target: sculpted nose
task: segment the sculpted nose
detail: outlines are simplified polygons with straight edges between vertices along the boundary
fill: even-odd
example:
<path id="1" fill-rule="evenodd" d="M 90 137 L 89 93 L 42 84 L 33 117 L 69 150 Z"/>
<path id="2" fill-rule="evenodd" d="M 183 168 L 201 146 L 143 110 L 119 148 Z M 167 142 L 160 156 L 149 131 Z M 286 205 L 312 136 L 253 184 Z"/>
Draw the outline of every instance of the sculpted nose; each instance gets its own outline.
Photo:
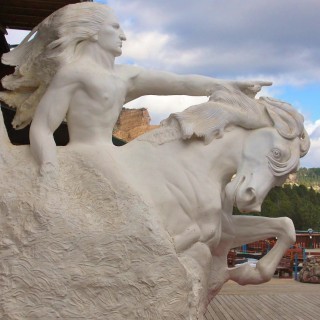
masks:
<path id="1" fill-rule="evenodd" d="M 122 41 L 126 41 L 126 37 L 122 29 L 120 29 L 120 36 L 119 36 Z"/>

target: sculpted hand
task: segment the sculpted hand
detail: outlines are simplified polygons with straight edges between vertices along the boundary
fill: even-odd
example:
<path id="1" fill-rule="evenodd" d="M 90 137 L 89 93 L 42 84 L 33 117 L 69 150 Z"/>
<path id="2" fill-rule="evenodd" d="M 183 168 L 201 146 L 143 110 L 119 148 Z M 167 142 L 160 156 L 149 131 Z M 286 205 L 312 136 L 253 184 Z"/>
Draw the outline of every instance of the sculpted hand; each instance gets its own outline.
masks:
<path id="1" fill-rule="evenodd" d="M 252 98 L 254 98 L 256 94 L 260 91 L 263 86 L 268 86 L 272 85 L 272 82 L 266 81 L 230 81 L 229 83 L 233 86 L 241 91 L 247 95 Z"/>

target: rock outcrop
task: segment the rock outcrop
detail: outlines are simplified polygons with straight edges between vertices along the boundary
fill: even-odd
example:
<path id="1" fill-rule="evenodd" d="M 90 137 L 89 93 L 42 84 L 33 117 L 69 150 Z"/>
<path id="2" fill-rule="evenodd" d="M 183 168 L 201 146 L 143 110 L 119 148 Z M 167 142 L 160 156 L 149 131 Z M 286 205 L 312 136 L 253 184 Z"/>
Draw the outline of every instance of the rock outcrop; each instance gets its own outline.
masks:
<path id="1" fill-rule="evenodd" d="M 117 138 L 128 142 L 149 131 L 158 127 L 158 125 L 150 125 L 150 121 L 151 121 L 149 113 L 146 108 L 134 109 L 129 109 L 123 108 L 117 121 L 116 125 L 114 129 L 113 134 Z"/>
<path id="2" fill-rule="evenodd" d="M 306 262 L 304 262 L 303 267 L 299 274 L 299 280 L 302 282 L 316 283 L 320 283 L 320 256 L 311 256 L 313 257 L 308 257 Z"/>
<path id="3" fill-rule="evenodd" d="M 197 296 L 193 293 L 192 282 L 176 253 L 171 239 L 159 223 L 157 212 L 149 208 L 133 189 L 125 183 L 112 184 L 94 165 L 96 157 L 87 158 L 87 153 L 70 152 L 67 147 L 59 149 L 59 162 L 61 166 L 57 177 L 54 181 L 38 175 L 38 170 L 27 146 L 11 147 L 12 153 L 6 152 L 2 158 L 2 151 L 6 144 L 1 144 L 0 155 L 0 169 L 2 181 L 0 187 L 0 319 L 15 320 L 52 320 L 56 319 L 119 320 L 127 319 L 131 320 L 152 319 L 172 320 L 197 319 L 195 302 Z M 122 175 L 113 163 L 111 170 L 116 172 L 116 176 Z M 107 158 L 109 149 L 102 154 L 100 149 L 99 156 Z"/>

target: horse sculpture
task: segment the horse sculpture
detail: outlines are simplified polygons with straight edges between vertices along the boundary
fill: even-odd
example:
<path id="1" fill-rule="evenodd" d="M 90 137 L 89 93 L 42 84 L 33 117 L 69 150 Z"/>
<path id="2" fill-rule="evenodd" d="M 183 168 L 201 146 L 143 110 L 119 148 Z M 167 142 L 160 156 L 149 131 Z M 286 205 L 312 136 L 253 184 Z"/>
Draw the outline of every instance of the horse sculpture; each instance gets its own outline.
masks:
<path id="1" fill-rule="evenodd" d="M 271 218 L 252 216 L 232 216 L 232 209 L 235 204 L 241 212 L 260 212 L 263 200 L 272 187 L 282 185 L 290 173 L 297 170 L 300 157 L 306 154 L 309 147 L 309 139 L 303 127 L 303 118 L 289 104 L 269 98 L 251 99 L 239 91 L 222 89 L 212 96 L 209 102 L 191 107 L 183 112 L 171 115 L 161 128 L 141 136 L 121 150 L 132 155 L 127 166 L 132 175 L 132 183 L 136 184 L 136 176 L 140 178 L 141 193 L 158 211 L 164 226 L 172 238 L 178 255 L 192 260 L 191 265 L 196 264 L 199 271 L 197 281 L 201 282 L 203 292 L 200 300 L 208 302 L 216 295 L 224 282 L 230 279 L 240 284 L 257 284 L 269 281 L 287 248 L 295 242 L 295 228 L 290 218 Z M 277 245 L 258 262 L 256 268 L 246 264 L 233 268 L 227 268 L 227 255 L 230 249 L 271 237 L 278 237 Z M 127 158 L 121 155 L 120 160 Z"/>
<path id="2" fill-rule="evenodd" d="M 0 316 L 11 319 L 50 319 L 75 317 L 81 319 L 201 319 L 209 302 L 229 279 L 242 284 L 258 284 L 270 280 L 284 252 L 295 240 L 294 226 L 289 218 L 270 218 L 250 216 L 232 216 L 233 204 L 243 212 L 259 211 L 264 198 L 273 186 L 282 185 L 288 174 L 296 170 L 301 156 L 305 155 L 309 147 L 309 139 L 303 127 L 303 118 L 290 105 L 268 98 L 252 99 L 235 90 L 220 89 L 206 103 L 191 107 L 182 112 L 171 115 L 160 128 L 145 134 L 124 146 L 105 153 L 103 146 L 71 145 L 59 149 L 60 174 L 54 180 L 38 177 L 36 164 L 27 146 L 14 147 L 10 145 L 3 127 L 1 133 L 0 169 L 7 184 L 1 187 L 0 210 L 0 272 L 2 279 Z M 271 251 L 258 262 L 255 269 L 247 264 L 228 269 L 227 254 L 232 247 L 276 236 L 278 241 Z M 111 181 L 113 176 L 119 176 L 118 181 Z M 13 189 L 18 179 L 21 184 Z M 110 178 L 109 172 L 114 170 L 114 175 Z"/>

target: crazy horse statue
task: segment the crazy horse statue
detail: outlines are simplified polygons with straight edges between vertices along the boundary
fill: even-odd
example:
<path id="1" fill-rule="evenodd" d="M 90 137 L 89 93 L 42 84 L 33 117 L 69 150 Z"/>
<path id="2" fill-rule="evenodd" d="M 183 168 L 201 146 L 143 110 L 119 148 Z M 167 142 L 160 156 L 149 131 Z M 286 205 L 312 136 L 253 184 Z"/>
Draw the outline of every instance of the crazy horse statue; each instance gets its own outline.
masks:
<path id="1" fill-rule="evenodd" d="M 297 169 L 300 158 L 309 150 L 309 139 L 303 125 L 303 118 L 291 105 L 271 98 L 255 99 L 255 95 L 266 82 L 230 82 L 199 76 L 180 76 L 165 72 L 150 71 L 134 67 L 113 65 L 114 58 L 119 55 L 125 36 L 112 12 L 105 6 L 93 3 L 82 3 L 62 8 L 43 21 L 20 46 L 1 58 L 5 63 L 16 66 L 15 74 L 3 78 L 2 84 L 9 90 L 0 94 L 0 98 L 17 110 L 13 125 L 19 129 L 31 122 L 30 146 L 14 146 L 10 143 L 3 122 L 0 117 L 0 318 L 9 320 L 62 319 L 202 319 L 208 304 L 230 278 L 240 284 L 258 284 L 270 280 L 284 252 L 295 240 L 294 226 L 289 218 L 270 218 L 231 214 L 234 204 L 243 212 L 259 211 L 266 194 L 274 185 L 282 185 L 289 173 Z M 175 94 L 210 95 L 209 101 L 172 115 L 162 123 L 161 127 L 138 138 L 122 147 L 114 147 L 111 142 L 111 132 L 123 103 L 145 94 Z M 247 264 L 228 269 L 227 254 L 232 247 L 276 236 L 278 241 L 271 251 L 260 260 L 255 269 Z M 65 117 L 70 131 L 70 143 L 64 147 L 55 147 L 52 133 Z"/>

